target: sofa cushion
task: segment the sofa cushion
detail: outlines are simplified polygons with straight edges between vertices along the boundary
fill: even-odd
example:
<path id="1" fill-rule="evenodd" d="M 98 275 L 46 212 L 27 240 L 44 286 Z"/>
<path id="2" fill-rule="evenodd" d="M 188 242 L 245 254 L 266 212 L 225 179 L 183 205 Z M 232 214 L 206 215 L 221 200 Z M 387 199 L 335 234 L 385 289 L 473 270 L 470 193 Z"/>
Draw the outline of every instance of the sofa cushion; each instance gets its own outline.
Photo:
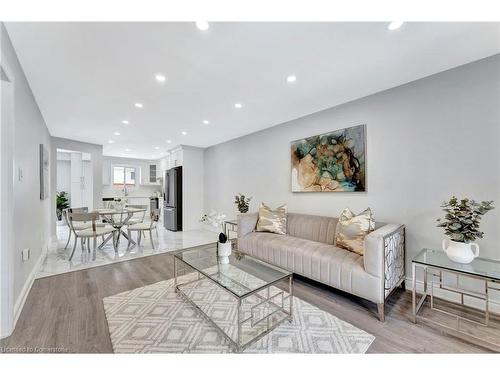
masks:
<path id="1" fill-rule="evenodd" d="M 285 204 L 280 206 L 273 210 L 268 206 L 261 202 L 259 209 L 259 216 L 256 228 L 257 231 L 270 232 L 284 235 L 286 232 L 287 224 L 286 226 L 287 218 L 287 205 Z"/>
<path id="2" fill-rule="evenodd" d="M 356 294 L 374 301 L 374 296 L 379 294 L 380 280 L 365 272 L 363 262 L 363 257 L 355 253 L 327 244 L 286 235 L 285 236 L 262 232 L 252 232 L 238 239 L 238 247 L 240 251 L 309 278 L 348 292 Z"/>
<path id="3" fill-rule="evenodd" d="M 335 243 L 337 246 L 356 253 L 363 256 L 364 248 L 364 240 L 366 235 L 375 229 L 375 223 L 370 208 L 367 209 L 359 214 L 355 215 L 349 208 L 345 208 L 340 215 L 337 225 L 335 239 Z"/>

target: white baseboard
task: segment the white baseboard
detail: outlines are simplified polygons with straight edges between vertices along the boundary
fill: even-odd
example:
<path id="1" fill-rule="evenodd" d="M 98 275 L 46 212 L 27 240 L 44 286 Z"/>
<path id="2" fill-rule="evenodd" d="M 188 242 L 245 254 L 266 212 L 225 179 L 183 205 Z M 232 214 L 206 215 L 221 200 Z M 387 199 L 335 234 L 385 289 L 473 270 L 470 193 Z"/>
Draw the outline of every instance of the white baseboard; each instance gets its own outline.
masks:
<path id="1" fill-rule="evenodd" d="M 441 289 L 435 286 L 434 291 L 434 296 L 451 302 L 460 302 L 460 294 L 454 292 Z M 472 307 L 484 311 L 484 303 L 477 299 L 470 297 L 464 296 L 464 305 Z M 500 315 L 500 301 L 496 300 L 492 300 L 490 297 L 489 302 L 489 311 Z M 405 286 L 407 290 L 413 290 L 413 280 L 410 278 L 405 278 Z M 423 293 L 423 281 L 417 279 L 416 284 L 418 293 Z"/>
<path id="2" fill-rule="evenodd" d="M 42 265 L 44 260 L 47 255 L 48 248 L 54 246 L 53 238 L 49 239 L 49 243 L 42 248 L 42 252 L 37 260 L 35 265 L 32 270 L 24 285 L 22 290 L 14 305 L 14 317 L 13 321 L 12 330 L 9 334 L 10 335 L 15 328 L 19 317 L 22 310 L 26 301 L 28 295 L 36 278 L 36 276 Z"/>

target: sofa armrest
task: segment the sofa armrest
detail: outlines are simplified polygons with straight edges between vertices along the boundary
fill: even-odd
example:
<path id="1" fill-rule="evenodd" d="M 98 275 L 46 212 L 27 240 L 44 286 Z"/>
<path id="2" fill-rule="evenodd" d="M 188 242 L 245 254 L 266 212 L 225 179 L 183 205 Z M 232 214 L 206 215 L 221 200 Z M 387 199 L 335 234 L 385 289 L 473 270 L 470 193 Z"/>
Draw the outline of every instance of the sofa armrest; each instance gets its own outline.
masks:
<path id="1" fill-rule="evenodd" d="M 242 237 L 251 232 L 255 230 L 258 219 L 258 214 L 257 212 L 255 213 L 251 213 L 239 214 L 237 217 L 238 226 L 237 229 L 237 236 L 238 238 Z"/>
<path id="2" fill-rule="evenodd" d="M 364 261 L 364 269 L 369 273 L 384 280 L 384 287 L 386 296 L 405 276 L 405 226 L 396 224 L 387 224 L 365 236 Z"/>

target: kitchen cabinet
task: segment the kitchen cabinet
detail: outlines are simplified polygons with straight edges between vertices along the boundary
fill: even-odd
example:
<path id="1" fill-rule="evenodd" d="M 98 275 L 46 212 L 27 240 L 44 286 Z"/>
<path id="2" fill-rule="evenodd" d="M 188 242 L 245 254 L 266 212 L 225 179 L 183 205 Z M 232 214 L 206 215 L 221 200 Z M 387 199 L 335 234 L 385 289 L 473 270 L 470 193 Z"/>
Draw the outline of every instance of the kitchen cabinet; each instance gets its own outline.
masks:
<path id="1" fill-rule="evenodd" d="M 155 164 L 149 164 L 149 182 L 152 183 L 156 183 L 157 175 L 157 165 Z"/>
<path id="2" fill-rule="evenodd" d="M 166 171 L 172 168 L 183 165 L 183 151 L 182 146 L 178 146 L 166 152 L 166 156 L 161 159 L 157 162 L 156 171 L 157 175 L 155 176 L 158 178 L 163 178 Z M 161 181 L 160 184 L 161 186 Z"/>
<path id="3" fill-rule="evenodd" d="M 170 169 L 170 156 L 168 153 L 166 156 L 159 161 L 159 168 L 160 172 L 159 177 L 163 177 L 166 170 Z"/>
<path id="4" fill-rule="evenodd" d="M 182 166 L 183 156 L 183 152 L 181 148 L 179 148 L 173 150 L 170 156 L 170 168 L 176 167 L 178 166 Z"/>
<path id="5" fill-rule="evenodd" d="M 160 185 L 160 184 L 157 180 L 158 177 L 160 177 L 160 164 L 159 163 L 149 162 L 142 165 L 141 166 L 141 177 L 140 184 L 143 185 Z"/>
<path id="6" fill-rule="evenodd" d="M 102 180 L 102 184 L 105 185 L 111 185 L 111 161 L 106 159 L 103 160 L 102 169 L 102 173 L 103 175 Z"/>

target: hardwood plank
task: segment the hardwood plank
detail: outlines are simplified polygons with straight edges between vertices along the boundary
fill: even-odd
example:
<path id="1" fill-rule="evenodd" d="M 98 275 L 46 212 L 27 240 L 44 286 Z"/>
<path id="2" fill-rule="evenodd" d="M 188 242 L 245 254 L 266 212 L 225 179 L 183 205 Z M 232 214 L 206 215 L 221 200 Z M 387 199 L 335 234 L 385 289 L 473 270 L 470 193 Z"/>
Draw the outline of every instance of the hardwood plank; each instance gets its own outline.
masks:
<path id="1" fill-rule="evenodd" d="M 6 347 L 28 347 L 61 348 L 69 352 L 82 353 L 112 353 L 112 348 L 102 302 L 105 297 L 167 279 L 173 276 L 173 254 L 159 254 L 152 256 L 44 278 L 36 280 L 30 292 L 14 333 L 8 338 L 0 340 L 0 345 Z M 390 298 L 386 306 L 386 321 L 381 323 L 377 318 L 375 304 L 300 277 L 295 277 L 295 295 L 300 298 L 376 336 L 376 340 L 369 349 L 368 353 L 472 353 L 489 352 L 485 349 L 471 344 L 422 324 L 414 324 L 409 320 L 411 309 L 411 292 L 398 290 Z M 499 324 L 495 323 L 493 329 L 500 331 Z"/>

